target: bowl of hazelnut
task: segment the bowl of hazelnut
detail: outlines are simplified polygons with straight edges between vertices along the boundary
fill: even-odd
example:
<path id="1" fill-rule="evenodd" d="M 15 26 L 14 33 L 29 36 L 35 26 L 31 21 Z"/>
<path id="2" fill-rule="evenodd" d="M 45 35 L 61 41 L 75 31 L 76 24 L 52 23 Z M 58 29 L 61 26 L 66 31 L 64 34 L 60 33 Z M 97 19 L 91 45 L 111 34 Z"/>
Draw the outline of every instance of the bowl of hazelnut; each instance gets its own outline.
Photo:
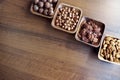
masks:
<path id="1" fill-rule="evenodd" d="M 51 24 L 53 27 L 54 28 L 59 29 L 57 30 L 61 30 L 68 33 L 75 33 L 77 31 L 78 25 L 80 21 L 82 14 L 82 10 L 80 8 L 70 5 L 64 3 L 60 3 L 62 4 L 59 4 L 57 8 L 54 16 Z"/>
<path id="2" fill-rule="evenodd" d="M 55 11 L 58 1 L 59 0 L 34 0 L 32 3 L 30 10 L 33 14 L 41 16 L 48 18 L 53 18 Z"/>
<path id="3" fill-rule="evenodd" d="M 99 47 L 100 45 L 101 40 L 104 33 L 105 28 L 105 24 L 101 22 L 87 17 L 83 17 L 81 20 L 80 25 L 79 23 L 79 27 L 75 35 L 75 38 L 76 40 L 84 43 L 94 47 Z"/>

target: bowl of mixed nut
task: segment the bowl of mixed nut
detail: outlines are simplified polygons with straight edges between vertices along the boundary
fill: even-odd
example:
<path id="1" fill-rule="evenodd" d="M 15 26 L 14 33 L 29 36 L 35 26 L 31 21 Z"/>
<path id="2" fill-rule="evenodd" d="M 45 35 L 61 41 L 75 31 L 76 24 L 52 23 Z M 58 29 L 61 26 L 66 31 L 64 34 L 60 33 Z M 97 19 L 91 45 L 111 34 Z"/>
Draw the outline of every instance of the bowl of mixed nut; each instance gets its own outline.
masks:
<path id="1" fill-rule="evenodd" d="M 73 5 L 69 5 L 67 4 L 62 3 L 60 4 L 59 5 L 53 18 L 52 22 L 52 26 L 57 29 L 70 33 L 75 33 L 77 31 L 78 25 L 80 21 L 82 14 L 82 10 L 80 8 L 72 6 Z"/>
<path id="2" fill-rule="evenodd" d="M 97 21 L 87 17 L 83 17 L 81 21 L 78 29 L 75 36 L 76 40 L 84 43 L 94 47 L 99 47 L 101 41 L 105 28 L 105 24 L 101 22 Z"/>
<path id="3" fill-rule="evenodd" d="M 59 0 L 34 0 L 31 6 L 30 10 L 33 14 L 41 16 L 48 18 L 53 18 L 55 11 L 58 1 Z"/>
<path id="4" fill-rule="evenodd" d="M 105 36 L 105 38 L 104 38 L 102 43 L 100 47 L 99 53 L 98 54 L 98 58 L 103 61 L 115 64 L 119 64 L 120 66 L 120 39 L 113 37 L 109 36 Z"/>

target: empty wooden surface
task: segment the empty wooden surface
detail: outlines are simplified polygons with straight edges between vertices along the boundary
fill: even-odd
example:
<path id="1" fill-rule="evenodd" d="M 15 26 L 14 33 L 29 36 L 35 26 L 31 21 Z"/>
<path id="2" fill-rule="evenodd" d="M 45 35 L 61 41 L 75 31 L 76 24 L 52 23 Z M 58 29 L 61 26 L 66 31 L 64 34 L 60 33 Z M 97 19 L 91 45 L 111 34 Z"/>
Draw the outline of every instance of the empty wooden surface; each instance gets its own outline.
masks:
<path id="1" fill-rule="evenodd" d="M 78 42 L 74 39 L 74 35 L 69 34 L 52 28 L 51 24 L 51 20 L 31 14 L 29 10 L 31 2 L 31 0 L 0 0 L 0 80 L 120 80 L 120 66 L 111 64 L 98 60 L 97 56 L 98 52 L 98 49 L 88 46 L 82 43 Z M 83 11 L 83 15 L 88 16 L 94 19 L 104 22 L 106 25 L 106 29 L 105 33 L 110 35 L 114 35 L 117 34 L 119 38 L 120 36 L 120 29 L 119 31 L 120 25 L 120 8 L 119 3 L 120 5 L 120 0 L 62 0 L 59 2 L 63 2 L 80 7 Z"/>

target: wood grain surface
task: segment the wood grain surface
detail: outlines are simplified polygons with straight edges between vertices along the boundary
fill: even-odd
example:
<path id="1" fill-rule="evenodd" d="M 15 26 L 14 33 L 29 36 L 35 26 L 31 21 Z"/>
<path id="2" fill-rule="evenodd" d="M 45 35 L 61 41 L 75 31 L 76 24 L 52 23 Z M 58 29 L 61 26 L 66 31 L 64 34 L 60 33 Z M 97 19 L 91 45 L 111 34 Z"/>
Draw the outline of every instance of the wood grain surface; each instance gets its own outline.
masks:
<path id="1" fill-rule="evenodd" d="M 120 66 L 111 64 L 98 60 L 97 56 L 98 54 L 98 49 L 89 46 L 82 43 L 76 41 L 73 35 L 52 28 L 51 23 L 51 19 L 48 19 L 31 14 L 29 10 L 30 9 L 30 5 L 32 0 L 0 0 L 0 80 L 120 80 Z M 110 35 L 114 35 L 120 37 L 120 5 L 120 0 L 60 0 L 60 2 L 64 2 L 82 8 L 83 12 L 83 15 L 100 21 L 105 23 L 106 27 L 106 29 L 105 33 Z"/>

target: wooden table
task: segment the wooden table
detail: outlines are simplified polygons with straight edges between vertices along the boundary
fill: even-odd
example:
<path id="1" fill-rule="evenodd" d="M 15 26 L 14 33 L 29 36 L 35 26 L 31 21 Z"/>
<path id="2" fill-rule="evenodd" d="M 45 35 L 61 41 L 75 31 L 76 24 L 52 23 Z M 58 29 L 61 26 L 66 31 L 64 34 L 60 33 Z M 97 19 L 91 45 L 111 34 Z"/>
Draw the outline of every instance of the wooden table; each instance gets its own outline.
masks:
<path id="1" fill-rule="evenodd" d="M 29 10 L 31 2 L 31 0 L 0 0 L 0 80 L 120 80 L 120 66 L 111 64 L 98 60 L 98 49 L 89 46 L 82 43 L 78 42 L 74 39 L 74 35 L 69 34 L 52 28 L 51 24 L 51 20 L 31 14 Z M 106 29 L 105 33 L 111 35 L 115 35 L 117 34 L 119 38 L 120 36 L 120 29 L 119 31 L 120 25 L 120 5 L 119 7 L 120 0 L 62 0 L 59 2 L 64 2 L 73 5 L 77 6 L 83 9 L 83 15 L 88 16 L 94 19 L 104 22 L 106 25 Z"/>

